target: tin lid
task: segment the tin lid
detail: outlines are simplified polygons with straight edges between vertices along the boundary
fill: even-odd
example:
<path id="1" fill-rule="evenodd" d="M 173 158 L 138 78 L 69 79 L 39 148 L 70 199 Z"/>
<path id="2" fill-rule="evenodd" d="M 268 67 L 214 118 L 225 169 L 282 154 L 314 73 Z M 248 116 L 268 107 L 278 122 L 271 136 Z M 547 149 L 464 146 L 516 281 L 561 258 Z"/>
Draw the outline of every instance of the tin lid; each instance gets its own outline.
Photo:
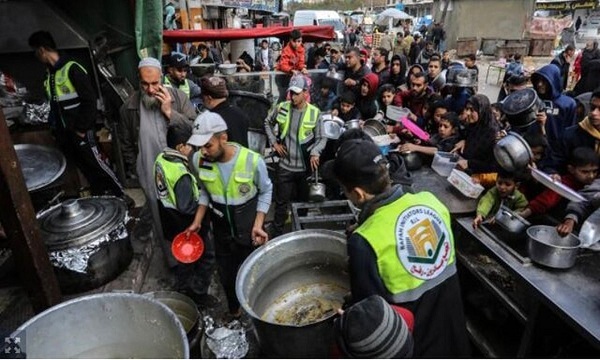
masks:
<path id="1" fill-rule="evenodd" d="M 38 214 L 38 221 L 43 238 L 50 251 L 55 251 L 82 246 L 100 237 L 109 233 L 125 221 L 127 207 L 124 201 L 116 197 L 105 196 L 74 199 L 67 200 L 48 209 Z"/>
<path id="2" fill-rule="evenodd" d="M 28 191 L 34 191 L 45 187 L 51 184 L 59 178 L 64 172 L 66 168 L 66 160 L 63 154 L 55 148 L 46 146 L 30 144 L 18 144 L 14 146 L 22 171 Z"/>

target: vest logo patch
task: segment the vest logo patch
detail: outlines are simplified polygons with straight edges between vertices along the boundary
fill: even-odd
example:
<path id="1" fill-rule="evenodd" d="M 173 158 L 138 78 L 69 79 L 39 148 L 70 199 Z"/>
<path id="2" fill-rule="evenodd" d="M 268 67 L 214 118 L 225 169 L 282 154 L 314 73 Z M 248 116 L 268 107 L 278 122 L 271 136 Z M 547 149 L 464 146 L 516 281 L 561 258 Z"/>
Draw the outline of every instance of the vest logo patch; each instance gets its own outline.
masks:
<path id="1" fill-rule="evenodd" d="M 64 85 L 61 88 L 61 90 L 63 94 L 67 94 L 70 93 L 70 90 L 68 86 Z"/>
<path id="2" fill-rule="evenodd" d="M 404 268 L 412 275 L 417 278 L 424 280 L 432 279 L 441 274 L 448 264 L 451 252 L 450 233 L 442 218 L 437 212 L 430 208 L 425 206 L 415 206 L 409 208 L 399 215 L 395 228 L 396 239 L 397 255 Z"/>
<path id="3" fill-rule="evenodd" d="M 168 196 L 168 191 L 165 178 L 164 171 L 161 166 L 157 163 L 155 174 L 155 181 L 158 194 L 159 198 L 167 198 Z"/>
<path id="4" fill-rule="evenodd" d="M 245 195 L 250 192 L 250 186 L 247 184 L 241 184 L 238 186 L 238 190 L 241 195 Z"/>

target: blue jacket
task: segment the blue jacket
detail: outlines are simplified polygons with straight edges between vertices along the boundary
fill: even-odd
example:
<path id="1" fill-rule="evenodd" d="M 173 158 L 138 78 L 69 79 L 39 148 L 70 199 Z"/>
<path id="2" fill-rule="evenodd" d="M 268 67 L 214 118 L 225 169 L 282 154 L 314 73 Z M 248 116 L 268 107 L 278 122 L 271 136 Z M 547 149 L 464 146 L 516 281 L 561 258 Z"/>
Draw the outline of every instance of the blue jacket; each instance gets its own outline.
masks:
<path id="1" fill-rule="evenodd" d="M 563 133 L 566 128 L 576 124 L 576 103 L 574 99 L 562 94 L 562 80 L 559 68 L 553 64 L 548 64 L 536 71 L 532 76 L 531 82 L 535 84 L 537 78 L 544 78 L 549 85 L 551 93 L 541 98 L 544 100 L 551 100 L 553 105 L 553 110 L 552 114 L 547 113 L 547 119 L 545 127 L 547 138 L 551 148 L 555 149 L 559 144 Z"/>

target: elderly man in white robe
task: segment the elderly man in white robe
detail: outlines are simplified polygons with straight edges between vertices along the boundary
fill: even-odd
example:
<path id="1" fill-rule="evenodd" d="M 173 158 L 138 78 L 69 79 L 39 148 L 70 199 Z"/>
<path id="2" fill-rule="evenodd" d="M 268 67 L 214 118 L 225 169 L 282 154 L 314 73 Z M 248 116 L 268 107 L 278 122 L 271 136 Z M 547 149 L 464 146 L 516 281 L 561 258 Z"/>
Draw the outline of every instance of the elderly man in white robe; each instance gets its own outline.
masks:
<path id="1" fill-rule="evenodd" d="M 140 85 L 140 90 L 135 92 L 122 106 L 120 110 L 121 121 L 119 132 L 123 159 L 128 177 L 136 174 L 145 193 L 148 204 L 152 213 L 156 234 L 162 234 L 162 228 L 158 211 L 157 194 L 154 176 L 154 163 L 157 156 L 167 147 L 166 138 L 168 126 L 189 122 L 191 124 L 196 117 L 196 110 L 185 93 L 178 89 L 163 86 L 162 82 L 163 76 L 160 61 L 154 58 L 143 58 L 138 65 Z"/>

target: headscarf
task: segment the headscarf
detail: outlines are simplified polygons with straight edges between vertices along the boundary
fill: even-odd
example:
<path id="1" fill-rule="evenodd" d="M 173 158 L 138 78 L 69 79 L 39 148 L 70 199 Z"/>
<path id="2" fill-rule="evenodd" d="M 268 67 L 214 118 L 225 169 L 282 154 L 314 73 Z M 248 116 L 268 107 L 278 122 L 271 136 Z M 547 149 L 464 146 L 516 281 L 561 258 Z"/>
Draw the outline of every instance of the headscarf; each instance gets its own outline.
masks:
<path id="1" fill-rule="evenodd" d="M 473 108 L 478 114 L 479 119 L 476 124 L 469 124 L 475 126 L 482 126 L 484 127 L 493 126 L 493 118 L 491 109 L 491 105 L 490 101 L 487 96 L 481 94 L 477 94 L 472 96 L 467 100 L 467 104 L 470 104 Z"/>

